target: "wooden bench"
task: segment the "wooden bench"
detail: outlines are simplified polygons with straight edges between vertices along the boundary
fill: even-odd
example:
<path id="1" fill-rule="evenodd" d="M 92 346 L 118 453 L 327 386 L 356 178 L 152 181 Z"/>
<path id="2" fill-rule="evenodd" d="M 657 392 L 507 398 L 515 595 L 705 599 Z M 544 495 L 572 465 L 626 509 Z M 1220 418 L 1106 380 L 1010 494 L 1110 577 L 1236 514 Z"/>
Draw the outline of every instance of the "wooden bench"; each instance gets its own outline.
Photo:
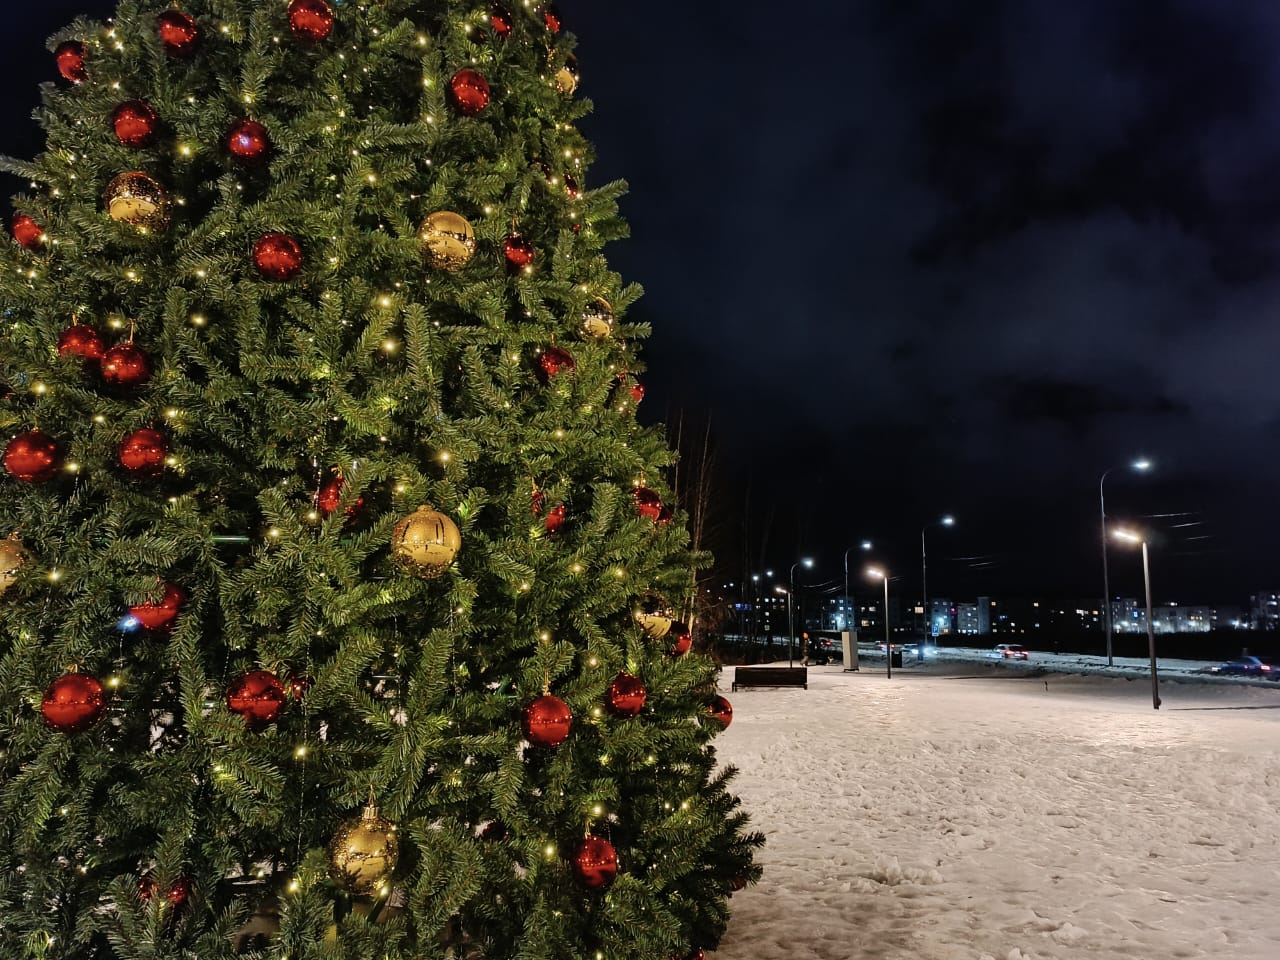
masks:
<path id="1" fill-rule="evenodd" d="M 746 667 L 740 666 L 735 668 L 734 679 L 732 683 L 732 691 L 736 691 L 739 686 L 747 687 L 756 686 L 800 686 L 807 690 L 807 667 Z"/>

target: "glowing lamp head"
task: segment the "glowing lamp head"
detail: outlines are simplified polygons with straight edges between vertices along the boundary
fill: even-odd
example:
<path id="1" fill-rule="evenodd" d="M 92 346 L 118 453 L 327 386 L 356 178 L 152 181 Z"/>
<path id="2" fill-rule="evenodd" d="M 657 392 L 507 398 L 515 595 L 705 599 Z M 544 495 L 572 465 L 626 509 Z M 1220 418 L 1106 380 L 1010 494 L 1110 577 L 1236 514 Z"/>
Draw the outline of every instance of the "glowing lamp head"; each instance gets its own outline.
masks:
<path id="1" fill-rule="evenodd" d="M 1136 532 L 1126 529 L 1116 529 L 1111 532 L 1116 539 L 1124 542 L 1133 543 L 1142 543 L 1144 538 Z"/>
<path id="2" fill-rule="evenodd" d="M 1153 465 L 1149 459 L 1145 458 L 1138 458 L 1131 465 L 1132 469 L 1138 472 L 1145 472 L 1151 469 Z"/>
<path id="3" fill-rule="evenodd" d="M 812 568 L 814 565 L 814 560 L 811 558 L 802 558 L 800 562 L 805 568 Z"/>
<path id="4" fill-rule="evenodd" d="M 944 515 L 941 519 L 941 524 L 945 526 L 950 527 L 955 525 L 955 520 L 954 516 L 950 515 Z"/>
<path id="5" fill-rule="evenodd" d="M 884 580 L 888 578 L 884 571 L 878 568 L 867 568 L 866 575 L 870 578 Z"/>

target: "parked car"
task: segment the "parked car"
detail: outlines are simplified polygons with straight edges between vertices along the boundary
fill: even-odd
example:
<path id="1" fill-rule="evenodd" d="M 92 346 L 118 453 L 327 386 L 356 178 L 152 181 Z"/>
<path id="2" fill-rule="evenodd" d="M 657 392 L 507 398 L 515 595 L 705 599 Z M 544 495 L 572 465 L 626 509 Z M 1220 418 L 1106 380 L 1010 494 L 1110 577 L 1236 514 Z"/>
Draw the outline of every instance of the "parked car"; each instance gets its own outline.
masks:
<path id="1" fill-rule="evenodd" d="M 811 664 L 824 665 L 842 660 L 842 646 L 829 638 L 821 637 L 813 637 L 808 640 L 807 653 L 807 662 Z"/>
<path id="2" fill-rule="evenodd" d="M 1210 672 L 1225 675 L 1257 676 L 1280 681 L 1280 671 L 1271 664 L 1255 656 L 1242 656 L 1210 668 Z"/>
<path id="3" fill-rule="evenodd" d="M 988 655 L 988 658 L 1002 660 L 1029 660 L 1029 652 L 1023 645 L 1002 643 L 995 646 Z"/>

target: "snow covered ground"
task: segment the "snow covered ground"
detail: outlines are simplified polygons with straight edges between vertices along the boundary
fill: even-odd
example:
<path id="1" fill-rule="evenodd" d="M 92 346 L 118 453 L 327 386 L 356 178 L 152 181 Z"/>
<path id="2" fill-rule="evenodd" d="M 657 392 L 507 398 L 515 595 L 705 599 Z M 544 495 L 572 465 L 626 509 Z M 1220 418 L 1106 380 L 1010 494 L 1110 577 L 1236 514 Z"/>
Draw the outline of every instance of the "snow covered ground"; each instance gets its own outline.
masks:
<path id="1" fill-rule="evenodd" d="M 733 919 L 715 960 L 1077 960 L 1196 958 L 1268 960 L 1280 959 L 1280 683 L 1208 682 L 1193 676 L 1204 664 L 1161 661 L 1163 708 L 1154 711 L 1144 662 L 1125 661 L 1118 676 L 1099 675 L 1097 659 L 1059 658 L 1046 673 L 1044 655 L 1029 665 L 987 662 L 974 650 L 970 662 L 947 660 L 905 667 L 886 680 L 883 657 L 863 659 L 861 672 L 846 673 L 839 666 L 809 667 L 810 689 L 728 689 L 734 668 L 726 667 L 721 683 L 735 710 L 732 725 L 716 742 L 721 760 L 742 769 L 735 788 L 768 842 L 761 855 L 763 882 L 733 896 Z"/>

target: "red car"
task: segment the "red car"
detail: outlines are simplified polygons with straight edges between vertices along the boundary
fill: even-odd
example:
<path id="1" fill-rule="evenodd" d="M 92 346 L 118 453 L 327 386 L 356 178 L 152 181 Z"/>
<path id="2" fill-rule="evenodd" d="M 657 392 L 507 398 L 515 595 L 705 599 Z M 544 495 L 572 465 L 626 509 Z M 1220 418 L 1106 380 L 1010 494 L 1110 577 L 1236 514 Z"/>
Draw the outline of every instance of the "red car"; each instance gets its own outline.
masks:
<path id="1" fill-rule="evenodd" d="M 1010 660 L 1029 660 L 1029 651 L 1023 646 L 1019 644 L 1002 644 L 997 645 L 988 655 L 991 659 Z"/>

